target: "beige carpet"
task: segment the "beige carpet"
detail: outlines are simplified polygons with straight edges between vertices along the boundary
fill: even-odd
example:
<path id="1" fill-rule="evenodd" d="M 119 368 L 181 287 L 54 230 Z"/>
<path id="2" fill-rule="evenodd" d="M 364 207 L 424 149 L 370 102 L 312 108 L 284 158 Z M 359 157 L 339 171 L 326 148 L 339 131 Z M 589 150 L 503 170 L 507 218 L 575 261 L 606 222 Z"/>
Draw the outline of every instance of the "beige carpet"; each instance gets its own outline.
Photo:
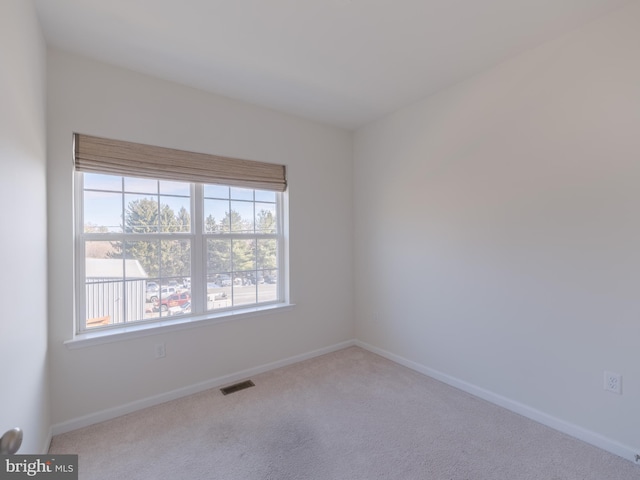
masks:
<path id="1" fill-rule="evenodd" d="M 438 382 L 359 348 L 353 347 L 253 377 L 256 386 L 225 396 L 215 389 L 170 402 L 83 429 L 54 437 L 50 453 L 79 453 L 80 480 L 107 479 L 129 480 L 136 479 L 222 479 L 229 480 L 342 479 L 525 480 L 640 480 L 640 468 L 625 460 Z"/>

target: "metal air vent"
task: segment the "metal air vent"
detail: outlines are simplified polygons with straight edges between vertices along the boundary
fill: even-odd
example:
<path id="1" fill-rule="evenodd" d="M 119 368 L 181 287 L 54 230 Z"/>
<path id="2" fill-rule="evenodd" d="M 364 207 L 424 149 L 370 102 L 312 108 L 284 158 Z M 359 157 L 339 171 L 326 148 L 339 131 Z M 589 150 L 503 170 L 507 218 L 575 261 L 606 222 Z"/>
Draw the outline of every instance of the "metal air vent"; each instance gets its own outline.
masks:
<path id="1" fill-rule="evenodd" d="M 255 386 L 255 385 L 251 380 L 247 380 L 239 383 L 222 388 L 219 390 L 224 394 L 222 395 L 227 395 L 247 388 Z"/>

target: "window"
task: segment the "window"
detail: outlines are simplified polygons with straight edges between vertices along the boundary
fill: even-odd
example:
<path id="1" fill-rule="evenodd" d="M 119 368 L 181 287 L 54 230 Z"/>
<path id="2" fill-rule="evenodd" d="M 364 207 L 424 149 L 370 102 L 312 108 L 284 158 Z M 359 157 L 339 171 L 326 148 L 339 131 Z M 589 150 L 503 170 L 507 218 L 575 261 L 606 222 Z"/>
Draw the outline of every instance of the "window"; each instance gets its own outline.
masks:
<path id="1" fill-rule="evenodd" d="M 105 167 L 106 173 L 101 173 L 97 167 L 90 171 L 79 168 L 76 150 L 76 267 L 77 331 L 83 333 L 144 323 L 165 322 L 172 319 L 201 318 L 257 307 L 281 304 L 285 302 L 283 192 L 275 190 L 217 183 L 205 183 L 117 174 Z"/>

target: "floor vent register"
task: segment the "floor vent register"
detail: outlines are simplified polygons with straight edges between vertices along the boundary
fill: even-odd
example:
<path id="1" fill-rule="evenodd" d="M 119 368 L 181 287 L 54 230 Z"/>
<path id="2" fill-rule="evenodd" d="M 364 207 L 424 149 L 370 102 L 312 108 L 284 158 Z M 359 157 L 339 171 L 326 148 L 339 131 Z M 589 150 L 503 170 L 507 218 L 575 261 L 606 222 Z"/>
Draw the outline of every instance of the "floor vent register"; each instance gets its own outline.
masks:
<path id="1" fill-rule="evenodd" d="M 220 389 L 224 396 L 250 387 L 256 386 L 255 385 L 251 380 L 247 380 L 236 384 L 225 387 Z"/>

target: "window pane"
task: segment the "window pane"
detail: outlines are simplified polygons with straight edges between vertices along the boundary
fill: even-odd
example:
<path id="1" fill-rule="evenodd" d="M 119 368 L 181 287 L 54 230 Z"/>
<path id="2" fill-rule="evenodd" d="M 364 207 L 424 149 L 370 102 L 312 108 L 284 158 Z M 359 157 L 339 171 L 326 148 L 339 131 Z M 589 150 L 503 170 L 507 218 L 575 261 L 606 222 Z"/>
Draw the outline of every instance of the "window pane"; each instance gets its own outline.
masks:
<path id="1" fill-rule="evenodd" d="M 126 278 L 124 283 L 125 291 L 125 303 L 124 307 L 126 311 L 126 322 L 132 322 L 142 320 L 149 318 L 153 318 L 151 309 L 147 308 L 146 293 L 146 279 L 142 278 Z M 136 270 L 135 261 L 126 260 L 125 268 L 127 271 Z M 129 268 L 126 267 L 128 264 Z"/>
<path id="2" fill-rule="evenodd" d="M 232 289 L 231 263 L 232 265 L 231 254 L 232 248 L 230 239 L 207 239 L 207 310 L 226 308 L 231 307 Z"/>
<path id="3" fill-rule="evenodd" d="M 205 233 L 230 232 L 229 201 L 219 200 L 205 200 L 204 203 L 205 226 L 204 227 Z"/>
<path id="4" fill-rule="evenodd" d="M 253 194 L 254 190 L 250 189 L 235 187 L 231 187 L 230 191 L 231 195 L 231 199 L 238 200 L 246 200 L 253 201 L 254 199 Z"/>
<path id="5" fill-rule="evenodd" d="M 252 239 L 243 240 L 235 239 L 232 242 L 232 249 L 233 255 L 232 260 L 233 272 L 243 272 L 256 269 L 255 261 L 256 257 L 256 241 Z"/>
<path id="6" fill-rule="evenodd" d="M 268 202 L 275 203 L 276 201 L 276 192 L 263 190 L 255 190 L 255 201 L 258 202 Z"/>
<path id="7" fill-rule="evenodd" d="M 229 192 L 230 188 L 228 186 L 216 185 L 204 185 L 204 197 L 206 198 L 229 199 Z"/>
<path id="8" fill-rule="evenodd" d="M 161 204 L 160 227 L 161 232 L 190 232 L 191 217 L 190 213 L 190 198 L 161 196 L 160 199 Z"/>
<path id="9" fill-rule="evenodd" d="M 278 282 L 278 270 L 274 269 L 270 269 L 272 270 L 265 270 L 263 276 L 265 285 L 266 284 L 277 284 Z"/>
<path id="10" fill-rule="evenodd" d="M 222 309 L 227 308 L 232 306 L 231 295 L 231 286 L 230 277 L 226 275 L 226 280 L 222 279 L 222 275 L 213 275 L 208 277 L 207 288 L 207 310 Z"/>
<path id="11" fill-rule="evenodd" d="M 269 302 L 278 300 L 277 279 L 277 270 L 270 270 L 268 271 L 259 271 L 259 278 L 261 278 L 258 283 L 258 302 Z"/>
<path id="12" fill-rule="evenodd" d="M 118 258 L 119 249 L 118 242 L 106 241 L 87 241 L 85 244 L 85 255 L 86 259 L 99 259 Z M 94 270 L 95 264 L 91 264 L 92 269 L 91 272 L 93 277 L 95 277 L 94 273 L 99 273 L 99 270 Z M 89 273 L 89 267 L 87 266 L 87 273 Z"/>
<path id="13" fill-rule="evenodd" d="M 85 245 L 85 288 L 86 328 L 92 328 L 125 322 L 124 312 L 125 300 L 124 261 L 118 257 L 118 247 L 107 241 L 87 241 Z"/>
<path id="14" fill-rule="evenodd" d="M 231 221 L 231 231 L 235 233 L 254 233 L 254 219 L 253 202 L 231 201 L 231 213 L 230 217 Z"/>
<path id="15" fill-rule="evenodd" d="M 157 239 L 152 241 L 131 241 L 125 242 L 125 252 L 126 258 L 133 259 L 140 265 L 141 271 L 139 275 L 142 278 L 157 280 L 160 274 L 160 267 L 161 245 Z"/>
<path id="16" fill-rule="evenodd" d="M 190 197 L 190 183 L 182 182 L 170 181 L 162 180 L 159 182 L 160 188 L 160 194 L 169 195 L 183 196 Z"/>
<path id="17" fill-rule="evenodd" d="M 158 194 L 158 180 L 141 178 L 133 177 L 124 177 L 125 192 L 148 194 Z"/>
<path id="18" fill-rule="evenodd" d="M 256 233 L 271 234 L 276 233 L 276 211 L 275 204 L 257 203 L 255 205 L 256 218 L 255 223 Z"/>
<path id="19" fill-rule="evenodd" d="M 99 281 L 94 281 L 91 279 L 87 279 L 85 287 L 86 309 L 86 329 L 121 323 L 123 318 L 123 311 L 124 303 L 122 302 L 123 296 L 122 281 L 103 280 Z"/>
<path id="20" fill-rule="evenodd" d="M 153 311 L 162 317 L 177 314 L 183 314 L 182 308 L 186 303 L 191 301 L 190 281 L 185 288 L 185 279 L 191 279 L 191 242 L 188 240 L 162 240 L 159 242 L 160 248 L 160 287 L 158 299 L 153 302 Z"/>
<path id="21" fill-rule="evenodd" d="M 121 192 L 122 190 L 122 177 L 118 176 L 101 174 L 85 173 L 83 179 L 84 189 L 88 190 L 92 189 L 97 190 L 103 190 Z"/>
<path id="22" fill-rule="evenodd" d="M 153 311 L 156 316 L 164 317 L 178 315 L 185 315 L 191 313 L 191 293 L 189 289 L 185 288 L 178 283 L 177 286 L 169 286 L 161 287 L 161 294 L 159 300 L 154 301 L 153 306 Z"/>
<path id="23" fill-rule="evenodd" d="M 153 233 L 157 232 L 158 226 L 158 204 L 156 198 L 145 196 L 127 194 L 125 197 L 125 233 Z"/>
<path id="24" fill-rule="evenodd" d="M 237 277 L 234 282 L 233 291 L 233 302 L 234 306 L 241 305 L 256 304 L 256 286 L 254 285 L 243 283 L 242 277 Z"/>
<path id="25" fill-rule="evenodd" d="M 189 240 L 162 240 L 160 243 L 160 259 L 161 278 L 176 282 L 182 280 L 182 278 L 191 276 L 191 248 Z"/>
<path id="26" fill-rule="evenodd" d="M 217 282 L 215 276 L 222 273 L 227 274 L 231 271 L 231 240 L 223 239 L 207 239 L 207 274 L 211 281 Z"/>
<path id="27" fill-rule="evenodd" d="M 84 191 L 84 233 L 93 233 L 122 232 L 122 194 L 118 193 L 113 193 Z"/>
<path id="28" fill-rule="evenodd" d="M 257 248 L 256 252 L 257 256 L 257 268 L 262 270 L 269 269 L 275 269 L 277 266 L 277 243 L 276 239 L 257 239 Z"/>

